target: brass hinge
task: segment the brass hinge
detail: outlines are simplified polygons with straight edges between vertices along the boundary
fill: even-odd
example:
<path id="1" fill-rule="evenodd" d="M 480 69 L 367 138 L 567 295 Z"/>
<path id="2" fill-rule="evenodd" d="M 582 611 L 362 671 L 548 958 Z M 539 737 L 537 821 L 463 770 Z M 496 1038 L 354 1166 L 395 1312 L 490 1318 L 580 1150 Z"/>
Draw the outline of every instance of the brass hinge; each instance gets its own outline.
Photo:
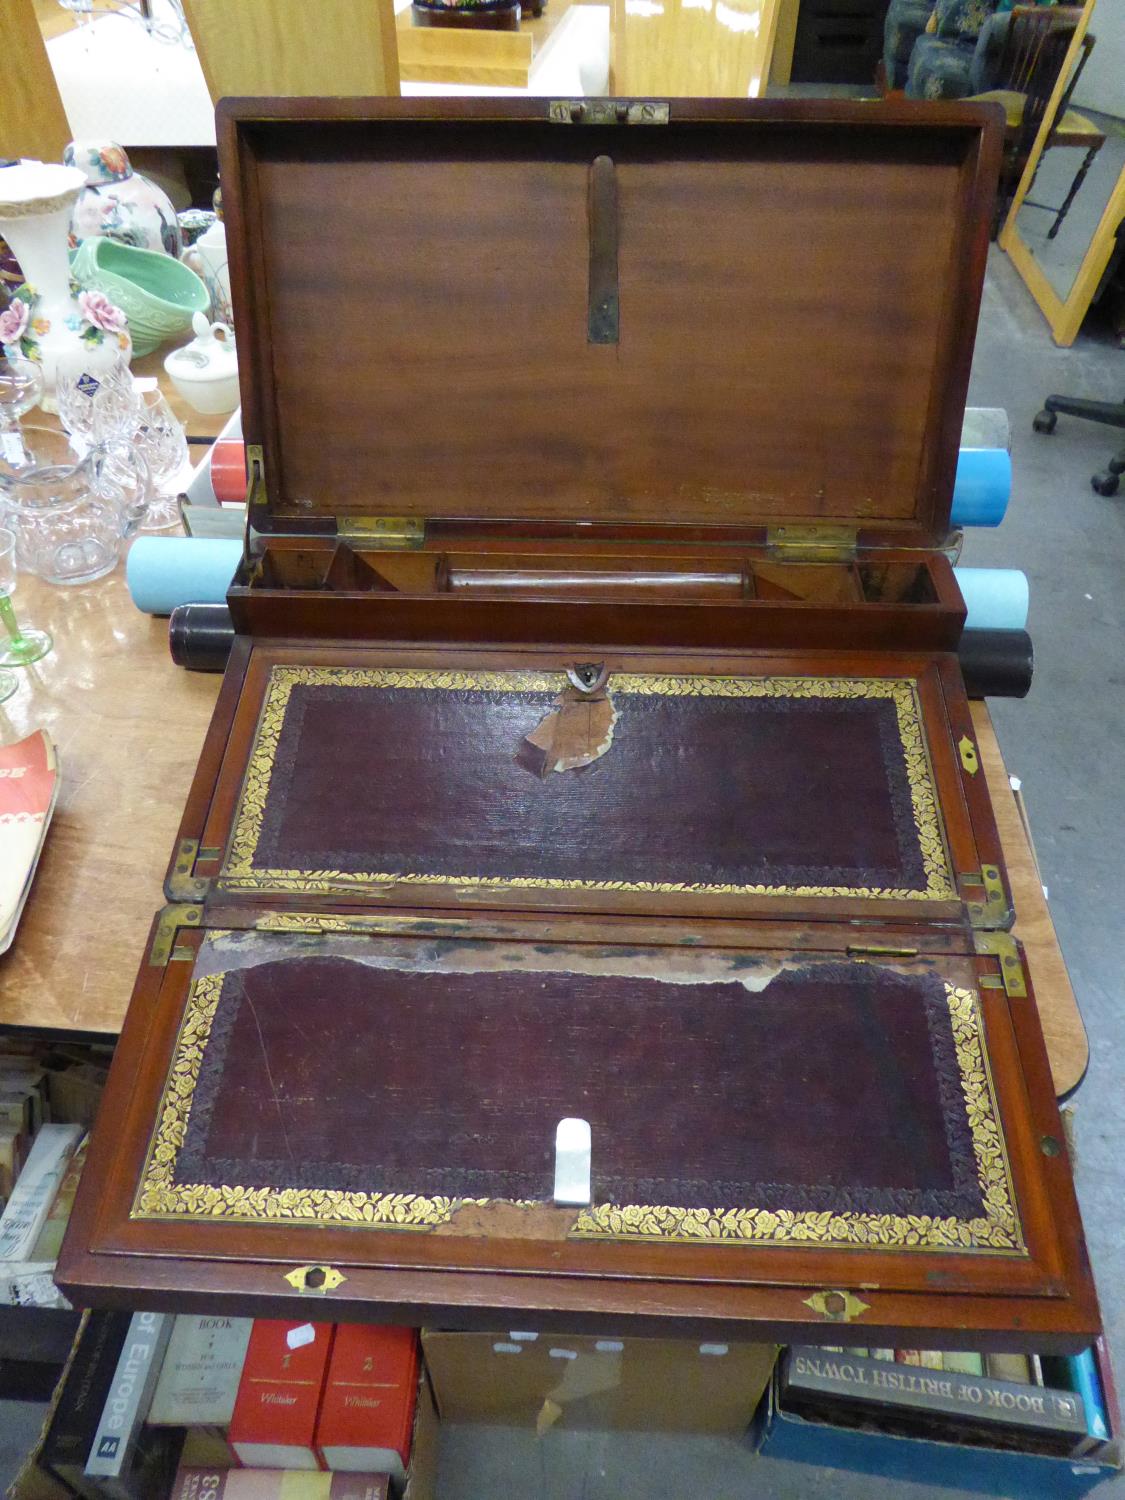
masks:
<path id="1" fill-rule="evenodd" d="M 199 841 L 190 839 L 180 841 L 172 871 L 166 882 L 166 894 L 172 902 L 196 902 L 206 899 L 210 886 L 210 879 L 203 877 L 197 877 L 193 874 L 195 862 L 199 855 Z"/>
<path id="2" fill-rule="evenodd" d="M 184 927 L 198 927 L 202 921 L 203 913 L 202 906 L 182 903 L 171 903 L 161 910 L 147 961 L 150 966 L 164 968 L 172 958 L 193 956 L 190 949 L 172 951 L 178 929 Z"/>
<path id="3" fill-rule="evenodd" d="M 245 459 L 248 479 L 245 503 L 246 509 L 243 543 L 243 565 L 249 567 L 252 555 L 250 543 L 251 535 L 251 516 L 253 508 L 266 503 L 264 457 L 262 446 L 257 444 L 247 444 L 245 448 Z"/>
<path id="4" fill-rule="evenodd" d="M 1010 933 L 1001 931 L 978 931 L 973 934 L 976 954 L 994 956 L 999 958 L 1002 984 L 1008 998 L 1026 998 L 1028 993 L 1023 965 L 1016 941 Z"/>
<path id="5" fill-rule="evenodd" d="M 1011 924 L 1013 913 L 1006 896 L 999 868 L 989 864 L 982 864 L 980 873 L 961 874 L 960 880 L 967 886 L 981 886 L 984 891 L 984 900 L 966 900 L 966 908 L 972 927 L 979 929 L 1005 928 Z"/>
<path id="6" fill-rule="evenodd" d="M 421 548 L 425 541 L 425 519 L 412 517 L 349 515 L 336 517 L 337 538 L 346 542 L 381 550 L 409 550 Z"/>
<path id="7" fill-rule="evenodd" d="M 844 525 L 824 525 L 815 523 L 806 525 L 798 524 L 775 525 L 767 528 L 767 549 L 771 555 L 781 560 L 796 561 L 853 561 L 857 551 L 857 534 L 855 528 Z"/>
<path id="8" fill-rule="evenodd" d="M 665 125 L 669 123 L 670 107 L 669 102 L 602 99 L 554 100 L 549 103 L 548 120 L 552 123 L 594 125 Z"/>

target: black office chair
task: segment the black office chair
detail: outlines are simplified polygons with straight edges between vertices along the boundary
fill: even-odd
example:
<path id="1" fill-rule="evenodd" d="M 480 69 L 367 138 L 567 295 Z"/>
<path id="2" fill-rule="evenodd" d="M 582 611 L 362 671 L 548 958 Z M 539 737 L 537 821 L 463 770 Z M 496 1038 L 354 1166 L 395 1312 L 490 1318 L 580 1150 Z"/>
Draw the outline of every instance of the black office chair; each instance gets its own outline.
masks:
<path id="1" fill-rule="evenodd" d="M 1033 419 L 1034 431 L 1048 435 L 1054 432 L 1059 412 L 1125 430 L 1125 403 L 1094 400 L 1053 394 L 1047 397 L 1043 408 Z M 1118 492 L 1121 476 L 1125 471 L 1125 446 L 1108 461 L 1107 469 L 1091 476 L 1092 489 L 1100 495 L 1111 496 Z M 1117 230 L 1116 243 L 1093 300 L 1097 300 L 1115 278 L 1120 279 L 1125 269 L 1125 222 Z"/>
<path id="2" fill-rule="evenodd" d="M 1125 430 L 1125 401 L 1116 403 L 1055 395 L 1046 398 L 1043 409 L 1032 419 L 1035 432 L 1050 434 L 1055 430 L 1058 413 L 1067 414 Z M 1125 471 L 1125 446 L 1110 459 L 1106 470 L 1091 476 L 1091 486 L 1099 495 L 1111 496 L 1118 492 L 1121 476 Z"/>

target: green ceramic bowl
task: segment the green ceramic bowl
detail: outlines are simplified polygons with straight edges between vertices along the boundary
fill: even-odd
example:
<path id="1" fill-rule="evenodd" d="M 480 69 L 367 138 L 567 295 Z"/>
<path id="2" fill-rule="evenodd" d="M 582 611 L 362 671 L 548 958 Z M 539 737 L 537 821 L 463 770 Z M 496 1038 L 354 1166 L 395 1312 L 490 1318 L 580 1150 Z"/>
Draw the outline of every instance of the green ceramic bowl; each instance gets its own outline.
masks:
<path id="1" fill-rule="evenodd" d="M 72 257 L 72 273 L 82 288 L 100 290 L 126 313 L 135 356 L 147 354 L 168 339 L 190 327 L 194 312 L 209 312 L 211 298 L 202 280 L 187 266 L 169 255 L 126 245 L 106 237 L 93 237 L 86 239 Z"/>

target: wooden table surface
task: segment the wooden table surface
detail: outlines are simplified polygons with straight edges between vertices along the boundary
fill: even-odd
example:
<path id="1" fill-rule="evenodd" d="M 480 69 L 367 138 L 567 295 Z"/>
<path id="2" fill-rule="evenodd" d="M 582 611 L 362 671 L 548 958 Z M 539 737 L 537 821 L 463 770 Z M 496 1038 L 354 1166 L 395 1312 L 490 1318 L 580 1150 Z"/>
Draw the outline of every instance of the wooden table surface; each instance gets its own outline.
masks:
<path id="1" fill-rule="evenodd" d="M 0 707 L 0 741 L 10 742 L 41 726 L 49 730 L 59 746 L 62 775 L 60 795 L 35 884 L 12 949 L 0 959 L 0 1023 L 115 1033 L 120 1028 L 151 917 L 162 902 L 162 879 L 202 740 L 219 690 L 220 675 L 188 672 L 173 665 L 167 650 L 167 620 L 148 617 L 131 606 L 121 569 L 104 580 L 78 589 L 59 588 L 22 576 L 15 600 L 27 623 L 48 627 L 56 639 L 53 653 L 28 670 L 16 695 Z M 1081 1080 L 1088 1059 L 1086 1038 L 1027 838 L 985 704 L 972 708 L 983 762 L 994 804 L 1019 916 L 1016 932 L 1026 946 L 1057 1090 L 1066 1094 Z"/>

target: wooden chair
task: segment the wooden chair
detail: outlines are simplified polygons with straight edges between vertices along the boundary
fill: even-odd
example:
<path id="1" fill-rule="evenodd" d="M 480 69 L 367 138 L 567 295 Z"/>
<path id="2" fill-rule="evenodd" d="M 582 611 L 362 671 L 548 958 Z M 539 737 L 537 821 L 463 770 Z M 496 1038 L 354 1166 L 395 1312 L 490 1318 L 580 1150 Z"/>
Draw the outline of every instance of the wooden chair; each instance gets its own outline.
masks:
<path id="1" fill-rule="evenodd" d="M 1007 125 L 1005 156 L 997 213 L 1005 212 L 1031 152 L 1083 10 L 1081 6 L 1015 6 L 1011 16 L 996 69 L 997 87 L 972 97 L 1000 102 L 1006 111 Z M 1047 235 L 1054 238 L 1106 136 L 1093 121 L 1069 107 L 1070 99 L 1096 40 L 1088 32 L 1083 39 L 1080 58 L 1061 101 L 1043 152 L 1055 146 L 1085 149 L 1085 154 L 1069 190 Z M 1032 207 L 1047 207 L 1025 199 Z"/>

